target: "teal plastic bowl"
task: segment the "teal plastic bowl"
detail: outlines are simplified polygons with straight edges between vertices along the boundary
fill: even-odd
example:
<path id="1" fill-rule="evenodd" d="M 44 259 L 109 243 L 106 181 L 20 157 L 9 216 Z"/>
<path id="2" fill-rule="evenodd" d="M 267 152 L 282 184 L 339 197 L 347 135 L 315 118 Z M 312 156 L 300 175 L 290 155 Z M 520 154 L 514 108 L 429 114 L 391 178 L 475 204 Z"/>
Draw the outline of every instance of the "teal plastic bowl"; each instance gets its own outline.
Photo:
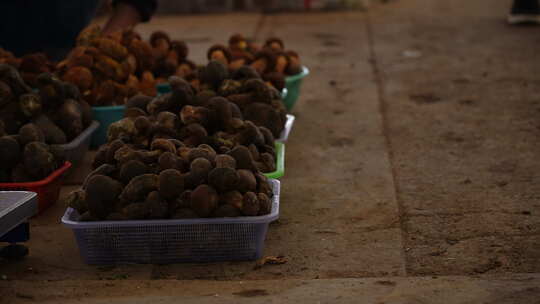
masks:
<path id="1" fill-rule="evenodd" d="M 156 85 L 157 93 L 158 95 L 162 95 L 171 92 L 171 89 L 172 91 L 170 84 L 167 82 L 163 82 L 165 83 L 160 83 Z"/>
<path id="2" fill-rule="evenodd" d="M 267 173 L 263 173 L 266 177 L 274 179 L 278 179 L 284 176 L 285 170 L 285 146 L 283 143 L 277 142 L 275 143 L 276 157 L 276 171 Z"/>
<path id="3" fill-rule="evenodd" d="M 100 123 L 99 127 L 92 136 L 91 145 L 92 148 L 96 148 L 106 143 L 107 141 L 107 132 L 110 125 L 115 122 L 121 120 L 124 116 L 125 106 L 114 106 L 96 107 L 92 107 L 94 120 L 96 120 Z"/>
<path id="4" fill-rule="evenodd" d="M 310 73 L 309 69 L 303 65 L 302 72 L 296 75 L 290 76 L 286 78 L 286 86 L 287 92 L 286 97 L 284 97 L 283 101 L 288 111 L 292 110 L 300 95 L 302 82 L 305 77 Z"/>
<path id="5" fill-rule="evenodd" d="M 156 87 L 158 95 L 162 95 L 171 92 L 171 87 L 169 83 L 160 83 L 156 85 Z M 287 88 L 283 88 L 281 95 L 282 99 L 286 99 L 288 92 Z"/>

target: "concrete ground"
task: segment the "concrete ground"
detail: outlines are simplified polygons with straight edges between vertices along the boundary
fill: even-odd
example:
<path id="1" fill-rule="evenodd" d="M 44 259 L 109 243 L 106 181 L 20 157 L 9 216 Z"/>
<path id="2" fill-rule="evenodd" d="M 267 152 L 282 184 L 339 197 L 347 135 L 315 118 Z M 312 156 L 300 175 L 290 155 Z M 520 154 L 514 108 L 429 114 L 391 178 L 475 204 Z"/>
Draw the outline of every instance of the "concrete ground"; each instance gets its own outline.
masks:
<path id="1" fill-rule="evenodd" d="M 540 88 L 539 67 L 540 27 L 509 27 L 503 22 L 511 1 L 471 1 L 395 0 L 373 6 L 369 11 L 273 15 L 241 14 L 185 17 L 159 17 L 138 29 L 146 35 L 157 29 L 167 29 L 173 37 L 188 40 L 195 61 L 204 62 L 204 50 L 214 43 L 223 43 L 230 34 L 239 32 L 262 39 L 274 34 L 283 38 L 289 48 L 299 51 L 312 73 L 304 83 L 302 98 L 292 113 L 298 117 L 287 147 L 286 175 L 282 180 L 281 217 L 269 228 L 264 255 L 286 257 L 287 264 L 258 267 L 257 262 L 99 267 L 83 265 L 71 232 L 58 223 L 66 207 L 59 204 L 32 221 L 31 256 L 19 263 L 0 262 L 0 303 L 278 303 L 540 303 L 540 184 L 538 152 L 540 147 Z M 78 185 L 86 169 L 78 169 L 64 190 L 64 194 Z"/>

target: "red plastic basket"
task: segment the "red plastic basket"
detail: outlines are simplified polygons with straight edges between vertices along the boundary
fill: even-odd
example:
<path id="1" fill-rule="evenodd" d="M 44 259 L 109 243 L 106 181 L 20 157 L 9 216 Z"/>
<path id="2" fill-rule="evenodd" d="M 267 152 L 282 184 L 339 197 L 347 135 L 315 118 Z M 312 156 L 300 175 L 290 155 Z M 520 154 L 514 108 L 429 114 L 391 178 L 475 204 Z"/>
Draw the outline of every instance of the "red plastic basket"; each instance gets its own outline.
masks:
<path id="1" fill-rule="evenodd" d="M 63 181 L 64 173 L 73 165 L 68 161 L 66 161 L 63 166 L 56 170 L 46 178 L 40 181 L 23 183 L 0 183 L 0 190 L 7 191 L 28 191 L 37 193 L 38 201 L 38 214 L 41 213 L 54 204 L 58 199 Z"/>

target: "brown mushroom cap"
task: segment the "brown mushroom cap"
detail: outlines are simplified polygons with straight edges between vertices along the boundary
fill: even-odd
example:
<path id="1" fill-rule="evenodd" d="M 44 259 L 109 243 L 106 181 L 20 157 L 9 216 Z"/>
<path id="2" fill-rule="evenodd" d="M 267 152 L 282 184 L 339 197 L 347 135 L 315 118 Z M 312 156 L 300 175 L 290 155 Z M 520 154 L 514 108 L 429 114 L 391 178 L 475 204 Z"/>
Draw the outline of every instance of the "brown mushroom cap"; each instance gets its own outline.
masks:
<path id="1" fill-rule="evenodd" d="M 147 165 L 142 162 L 138 160 L 130 160 L 123 164 L 120 169 L 119 176 L 119 180 L 125 185 L 126 185 L 135 177 L 149 172 L 149 169 Z"/>
<path id="2" fill-rule="evenodd" d="M 161 196 L 165 199 L 170 200 L 177 198 L 180 194 L 184 192 L 184 178 L 180 171 L 173 169 L 168 169 L 161 172 L 159 176 L 159 192 Z"/>
<path id="3" fill-rule="evenodd" d="M 208 109 L 204 107 L 186 105 L 182 109 L 180 113 L 180 117 L 182 122 L 186 125 L 192 124 L 196 123 L 204 126 L 208 125 L 210 118 L 210 114 Z"/>
<path id="4" fill-rule="evenodd" d="M 4 136 L 0 138 L 0 168 L 10 168 L 17 164 L 20 157 L 21 151 L 21 147 L 17 140 L 11 136 Z"/>
<path id="5" fill-rule="evenodd" d="M 191 209 L 187 208 L 180 208 L 182 209 L 178 209 L 173 215 L 172 218 L 175 219 L 185 219 L 196 218 L 200 217 Z"/>
<path id="6" fill-rule="evenodd" d="M 200 145 L 198 148 L 194 148 L 189 151 L 188 158 L 190 162 L 193 162 L 195 159 L 200 158 L 204 158 L 208 160 L 211 164 L 215 163 L 216 152 L 215 151 L 204 148 L 205 147 L 201 148 Z"/>
<path id="7" fill-rule="evenodd" d="M 231 59 L 231 55 L 229 50 L 223 45 L 219 44 L 211 46 L 207 52 L 207 59 L 211 61 L 215 60 L 219 62 L 227 66 Z"/>
<path id="8" fill-rule="evenodd" d="M 148 218 L 150 214 L 150 208 L 148 204 L 145 204 L 141 202 L 135 202 L 137 203 L 133 203 L 129 204 L 122 209 L 122 215 L 126 217 L 127 219 L 132 220 L 142 220 Z"/>
<path id="9" fill-rule="evenodd" d="M 272 202 L 270 198 L 264 193 L 258 193 L 257 197 L 258 197 L 260 208 L 258 216 L 259 215 L 266 215 L 271 213 L 272 209 Z"/>
<path id="10" fill-rule="evenodd" d="M 100 219 L 104 219 L 110 211 L 114 209 L 114 204 L 122 190 L 122 185 L 117 181 L 108 176 L 100 175 L 95 175 L 89 179 L 86 185 L 86 196 L 85 194 L 87 208 L 93 216 Z"/>
<path id="11" fill-rule="evenodd" d="M 257 195 L 253 192 L 248 192 L 244 194 L 243 198 L 242 213 L 247 216 L 254 216 L 258 215 L 260 208 L 259 200 L 258 199 Z"/>
<path id="12" fill-rule="evenodd" d="M 163 39 L 168 43 L 170 44 L 170 40 L 171 41 L 169 36 L 166 32 L 162 31 L 156 31 L 152 33 L 149 40 L 151 45 L 154 47 L 156 47 L 158 42 L 158 40 Z"/>
<path id="13" fill-rule="evenodd" d="M 283 72 L 277 72 L 273 72 L 267 73 L 263 75 L 263 79 L 268 82 L 270 82 L 272 86 L 274 86 L 277 90 L 281 91 L 285 88 L 286 82 L 285 76 L 284 76 Z"/>
<path id="14" fill-rule="evenodd" d="M 279 38 L 275 37 L 271 37 L 267 39 L 264 46 L 269 48 L 275 51 L 283 51 L 285 48 L 283 40 Z"/>
<path id="15" fill-rule="evenodd" d="M 274 70 L 277 58 L 277 56 L 275 52 L 269 49 L 265 48 L 255 54 L 255 57 L 252 62 L 251 65 L 259 74 L 264 74 L 267 72 Z"/>
<path id="16" fill-rule="evenodd" d="M 217 193 L 215 189 L 210 186 L 206 185 L 199 185 L 191 194 L 191 209 L 201 217 L 209 217 L 212 213 L 217 207 L 219 198 Z"/>
<path id="17" fill-rule="evenodd" d="M 39 142 L 45 142 L 45 137 L 43 133 L 36 125 L 32 123 L 29 123 L 22 126 L 19 131 L 19 141 L 22 147 L 23 146 L 24 146 L 28 143 L 36 141 Z"/>
<path id="18" fill-rule="evenodd" d="M 257 182 L 255 176 L 252 172 L 252 171 L 244 169 L 236 170 L 239 177 L 238 180 L 237 189 L 243 193 L 251 191 L 253 192 L 257 190 Z"/>
<path id="19" fill-rule="evenodd" d="M 228 45 L 229 43 L 229 48 L 235 50 L 244 50 L 246 49 L 248 45 L 247 40 L 242 34 L 236 33 L 238 34 L 234 34 L 229 38 Z"/>
<path id="20" fill-rule="evenodd" d="M 208 183 L 218 191 L 221 193 L 233 190 L 237 187 L 239 177 L 235 169 L 229 168 L 214 168 L 209 172 L 208 177 Z"/>
<path id="21" fill-rule="evenodd" d="M 171 49 L 173 49 L 177 53 L 179 60 L 180 58 L 183 62 L 187 58 L 189 53 L 189 49 L 185 41 L 176 40 L 172 40 L 170 44 L 171 44 Z"/>
<path id="22" fill-rule="evenodd" d="M 265 193 L 270 198 L 273 194 L 272 185 L 268 182 L 268 178 L 260 172 L 256 172 L 255 175 L 257 182 L 257 192 L 261 193 Z"/>
<path id="23" fill-rule="evenodd" d="M 183 168 L 183 161 L 175 154 L 171 152 L 164 152 L 159 156 L 158 161 L 158 169 L 161 171 L 169 169 L 173 169 L 180 170 Z"/>
<path id="24" fill-rule="evenodd" d="M 55 157 L 51 152 L 50 148 L 45 144 L 41 142 L 34 141 L 29 143 L 25 145 L 23 150 L 22 157 L 23 163 L 26 171 L 34 180 L 38 180 L 42 179 L 46 177 L 54 171 L 57 167 L 57 163 Z"/>
<path id="25" fill-rule="evenodd" d="M 212 214 L 212 217 L 220 218 L 229 217 L 238 217 L 242 215 L 241 211 L 237 208 L 232 205 L 226 204 L 225 205 L 221 205 L 216 208 Z"/>
<path id="26" fill-rule="evenodd" d="M 170 152 L 174 154 L 176 154 L 176 148 L 174 144 L 170 141 L 166 139 L 159 138 L 154 140 L 153 140 L 151 144 L 151 150 L 160 150 L 164 152 Z"/>
<path id="27" fill-rule="evenodd" d="M 240 169 L 254 170 L 255 168 L 251 154 L 248 148 L 244 146 L 238 145 L 240 146 L 237 146 L 228 153 L 231 156 L 236 160 L 237 168 Z"/>
<path id="28" fill-rule="evenodd" d="M 190 173 L 193 173 L 202 176 L 206 179 L 206 178 L 213 167 L 211 162 L 207 159 L 203 157 L 198 157 L 193 160 L 190 165 Z"/>
<path id="29" fill-rule="evenodd" d="M 121 195 L 122 199 L 127 202 L 135 202 L 143 200 L 149 192 L 153 191 L 158 189 L 159 181 L 159 176 L 154 174 L 145 174 L 134 177 L 124 189 Z"/>
<path id="30" fill-rule="evenodd" d="M 232 156 L 224 154 L 220 154 L 215 157 L 216 168 L 229 168 L 236 169 L 236 161 Z"/>
<path id="31" fill-rule="evenodd" d="M 243 197 L 242 193 L 236 190 L 228 192 L 227 192 L 220 195 L 220 203 L 223 204 L 229 204 L 241 210 L 242 209 L 243 201 Z"/>
<path id="32" fill-rule="evenodd" d="M 165 199 L 161 196 L 160 192 L 156 191 L 149 192 L 144 203 L 148 206 L 149 212 L 148 217 L 152 219 L 163 219 L 169 217 L 169 205 Z"/>

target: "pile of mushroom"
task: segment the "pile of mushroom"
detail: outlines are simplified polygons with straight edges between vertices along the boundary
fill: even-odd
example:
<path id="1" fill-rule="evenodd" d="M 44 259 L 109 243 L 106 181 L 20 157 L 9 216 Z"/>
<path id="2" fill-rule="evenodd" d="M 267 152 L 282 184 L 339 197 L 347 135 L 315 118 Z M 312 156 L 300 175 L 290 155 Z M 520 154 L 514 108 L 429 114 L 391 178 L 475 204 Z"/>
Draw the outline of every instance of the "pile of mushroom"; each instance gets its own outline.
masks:
<path id="1" fill-rule="evenodd" d="M 285 77 L 291 75 L 295 75 L 301 72 L 302 68 L 299 56 L 295 51 L 285 49 L 284 42 L 279 38 L 274 37 L 267 39 L 262 48 L 252 42 L 249 42 L 242 34 L 235 34 L 229 38 L 228 46 L 218 44 L 211 47 L 207 53 L 208 60 L 216 60 L 228 66 L 230 70 L 234 71 L 246 65 L 248 65 L 255 69 L 262 78 L 277 89 L 282 90 L 285 85 Z"/>
<path id="2" fill-rule="evenodd" d="M 87 101 L 94 106 L 122 105 L 129 98 L 139 93 L 151 96 L 156 96 L 156 84 L 165 81 L 166 77 L 173 75 L 185 76 L 195 70 L 195 65 L 187 59 L 188 51 L 187 45 L 183 41 L 171 40 L 167 34 L 161 31 L 157 31 L 151 35 L 149 42 L 143 41 L 138 33 L 131 31 L 118 32 L 112 35 L 102 35 L 99 27 L 90 27 L 82 32 L 78 37 L 77 44 L 68 57 L 57 65 L 56 70 L 63 80 L 73 83 L 78 87 Z"/>
<path id="3" fill-rule="evenodd" d="M 272 131 L 263 126 L 258 126 L 251 121 L 245 120 L 239 106 L 225 97 L 216 96 L 215 92 L 208 90 L 195 92 L 190 84 L 179 77 L 173 76 L 168 79 L 172 88 L 172 92 L 152 98 L 141 94 L 133 97 L 126 103 L 126 117 L 110 126 L 108 132 L 108 142 L 112 144 L 117 138 L 142 148 L 149 148 L 152 141 L 159 138 L 181 140 L 187 148 L 193 148 L 203 144 L 207 145 L 219 153 L 227 153 L 242 145 L 249 153 L 251 169 L 257 169 L 263 172 L 272 172 L 276 170 L 275 160 L 274 136 Z M 239 82 L 238 94 L 262 94 L 259 89 L 271 95 L 265 96 L 269 101 L 279 98 L 279 94 L 272 90 L 261 81 L 253 80 L 260 85 L 252 86 L 247 80 L 245 85 Z M 214 77 L 227 69 L 220 63 L 212 62 L 206 68 L 222 71 L 208 73 Z M 99 150 L 96 159 L 108 148 L 104 146 Z M 273 123 L 279 123 L 282 119 L 276 119 Z"/>
<path id="4" fill-rule="evenodd" d="M 194 148 L 188 148 L 181 140 L 157 138 L 151 142 L 149 149 L 141 149 L 135 144 L 127 144 L 118 139 L 102 147 L 94 163 L 95 169 L 87 178 L 80 190 L 71 193 L 67 198 L 67 204 L 78 211 L 81 221 L 114 220 L 173 219 L 250 216 L 264 215 L 271 212 L 272 189 L 266 177 L 256 170 L 248 148 L 241 146 L 237 147 L 225 154 L 219 154 L 210 146 L 202 144 Z"/>
<path id="5" fill-rule="evenodd" d="M 92 112 L 90 107 L 80 96 L 78 89 L 72 84 L 61 81 L 49 73 L 40 74 L 36 79 L 36 89 L 31 89 L 22 79 L 20 75 L 13 66 L 6 64 L 0 64 L 0 123 L 2 127 L 0 133 L 5 134 L 17 134 L 22 127 L 29 124 L 34 126 L 42 132 L 45 142 L 49 144 L 64 144 L 74 139 L 92 122 Z"/>
<path id="6" fill-rule="evenodd" d="M 20 73 L 22 78 L 29 86 L 33 87 L 37 87 L 37 78 L 40 74 L 53 72 L 55 67 L 53 63 L 49 61 L 46 55 L 42 53 L 38 53 L 28 54 L 20 58 L 15 57 L 12 53 L 1 48 L 0 49 L 0 64 L 8 64 L 16 68 Z"/>

